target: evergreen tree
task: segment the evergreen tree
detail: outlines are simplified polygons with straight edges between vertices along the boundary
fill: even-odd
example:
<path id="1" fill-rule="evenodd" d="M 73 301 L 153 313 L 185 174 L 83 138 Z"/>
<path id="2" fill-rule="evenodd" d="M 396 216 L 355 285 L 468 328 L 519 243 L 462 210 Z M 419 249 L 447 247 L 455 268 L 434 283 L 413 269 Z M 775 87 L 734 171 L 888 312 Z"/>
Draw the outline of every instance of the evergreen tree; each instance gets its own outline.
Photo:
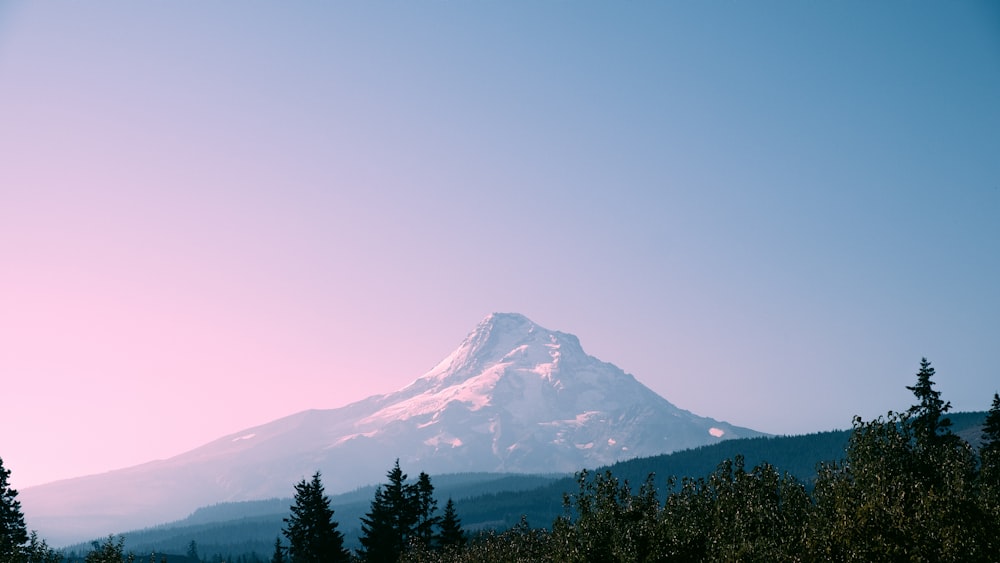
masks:
<path id="1" fill-rule="evenodd" d="M 378 562 L 391 562 L 396 560 L 402 551 L 404 544 L 394 528 L 394 521 L 396 516 L 390 508 L 384 488 L 380 485 L 376 489 L 374 498 L 369 512 L 361 518 L 361 528 L 362 534 L 359 539 L 362 547 L 358 551 L 358 555 L 363 561 Z"/>
<path id="2" fill-rule="evenodd" d="M 330 499 L 325 494 L 318 470 L 309 483 L 303 480 L 295 486 L 295 504 L 290 507 L 291 515 L 283 520 L 287 526 L 282 530 L 289 543 L 287 550 L 290 563 L 322 563 L 349 561 L 350 557 L 343 545 L 343 535 L 337 528 L 338 524 L 333 519 L 334 511 L 330 506 Z"/>
<path id="3" fill-rule="evenodd" d="M 983 426 L 982 439 L 980 450 L 980 471 L 978 477 L 978 488 L 980 504 L 985 512 L 992 521 L 992 528 L 1000 531 L 1000 394 L 995 393 L 992 404 Z M 992 547 L 995 552 L 1000 551 L 1000 539 L 994 538 Z"/>
<path id="4" fill-rule="evenodd" d="M 8 479 L 11 471 L 4 468 L 2 458 L 0 458 L 0 560 L 13 559 L 21 554 L 29 540 L 29 538 L 20 507 L 20 502 L 16 499 L 18 492 L 9 486 Z"/>
<path id="5" fill-rule="evenodd" d="M 377 488 L 370 510 L 362 519 L 362 533 L 360 540 L 362 547 L 358 552 L 363 560 L 373 562 L 396 562 L 407 546 L 414 532 L 417 516 L 414 487 L 406 484 L 407 475 L 402 472 L 397 458 L 393 468 L 387 473 L 388 483 Z"/>
<path id="6" fill-rule="evenodd" d="M 96 541 L 92 542 L 93 550 L 86 555 L 85 559 L 85 563 L 132 563 L 136 560 L 134 554 L 130 553 L 126 555 L 124 549 L 125 536 L 118 536 L 117 541 L 113 535 L 100 542 Z"/>
<path id="7" fill-rule="evenodd" d="M 63 559 L 62 555 L 54 549 L 50 548 L 46 542 L 38 537 L 37 532 L 33 531 L 30 533 L 28 545 L 25 550 L 26 558 L 27 563 L 60 563 Z"/>
<path id="8" fill-rule="evenodd" d="M 436 516 L 437 502 L 433 496 L 433 486 L 428 475 L 422 471 L 415 486 L 412 490 L 413 498 L 413 505 L 415 512 L 416 520 L 413 533 L 415 540 L 424 546 L 432 547 L 435 542 L 435 528 L 439 525 L 440 517 Z"/>
<path id="9" fill-rule="evenodd" d="M 196 542 L 193 540 L 191 540 L 188 546 L 186 556 L 190 559 L 197 561 L 201 561 L 199 556 Z"/>
<path id="10" fill-rule="evenodd" d="M 982 434 L 982 443 L 981 452 L 994 451 L 1000 451 L 1000 394 L 995 392 L 991 407 L 984 422 Z"/>
<path id="11" fill-rule="evenodd" d="M 450 497 L 446 503 L 443 516 L 440 522 L 439 544 L 443 547 L 453 546 L 459 548 L 464 547 L 467 540 L 456 511 L 453 500 Z"/>
<path id="12" fill-rule="evenodd" d="M 276 536 L 274 546 L 274 551 L 270 563 L 285 563 L 284 553 L 284 549 L 281 544 L 280 538 Z"/>
<path id="13" fill-rule="evenodd" d="M 942 434 L 950 434 L 951 420 L 941 416 L 951 408 L 950 402 L 941 401 L 940 392 L 934 389 L 934 383 L 931 378 L 935 375 L 935 370 L 926 358 L 922 358 L 917 376 L 917 383 L 913 386 L 906 386 L 919 400 L 919 404 L 911 406 L 907 413 L 910 417 L 918 441 L 930 442 Z"/>

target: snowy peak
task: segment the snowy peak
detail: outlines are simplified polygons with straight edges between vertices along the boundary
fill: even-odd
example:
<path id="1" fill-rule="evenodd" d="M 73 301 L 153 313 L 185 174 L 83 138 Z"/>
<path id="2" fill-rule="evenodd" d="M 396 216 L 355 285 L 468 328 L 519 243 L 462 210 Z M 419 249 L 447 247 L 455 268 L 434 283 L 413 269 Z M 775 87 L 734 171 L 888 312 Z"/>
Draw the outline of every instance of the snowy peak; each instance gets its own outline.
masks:
<path id="1" fill-rule="evenodd" d="M 542 327 L 521 314 L 495 313 L 484 318 L 453 353 L 402 391 L 378 397 L 379 408 L 356 423 L 353 434 L 338 445 L 359 439 L 396 442 L 405 435 L 411 444 L 423 444 L 410 454 L 413 460 L 446 459 L 451 466 L 490 463 L 489 470 L 528 471 L 566 470 L 605 464 L 638 455 L 651 455 L 757 433 L 681 410 L 617 367 L 586 354 L 575 336 Z"/>
<path id="2" fill-rule="evenodd" d="M 586 354 L 575 336 L 541 327 L 521 314 L 495 313 L 483 319 L 451 354 L 408 386 L 393 393 L 375 396 L 335 409 L 305 411 L 227 436 L 174 458 L 94 476 L 23 490 L 25 506 L 33 506 L 34 528 L 77 526 L 71 533 L 95 537 L 128 527 L 144 526 L 183 516 L 199 506 L 225 501 L 258 499 L 286 495 L 290 485 L 320 469 L 330 490 L 346 490 L 374 482 L 394 458 L 430 474 L 476 471 L 567 472 L 603 466 L 623 459 L 660 454 L 760 433 L 694 414 L 677 407 L 616 366 Z M 103 506 L 113 517 L 94 519 L 94 506 Z"/>
<path id="3" fill-rule="evenodd" d="M 523 315 L 515 313 L 493 313 L 484 318 L 466 338 L 458 348 L 412 385 L 420 387 L 453 383 L 482 374 L 490 366 L 501 365 L 538 365 L 554 363 L 567 354 L 580 357 L 585 356 L 579 342 L 575 336 L 547 329 L 538 325 Z"/>

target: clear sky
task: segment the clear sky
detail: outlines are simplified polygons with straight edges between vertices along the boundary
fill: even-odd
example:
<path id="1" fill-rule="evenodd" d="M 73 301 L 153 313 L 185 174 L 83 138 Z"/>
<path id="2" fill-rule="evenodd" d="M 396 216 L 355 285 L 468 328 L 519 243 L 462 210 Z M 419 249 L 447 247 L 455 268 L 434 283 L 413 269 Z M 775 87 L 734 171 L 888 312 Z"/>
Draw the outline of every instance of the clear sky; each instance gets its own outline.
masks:
<path id="1" fill-rule="evenodd" d="M 870 418 L 912 403 L 908 390 L 923 355 L 938 369 L 938 388 L 957 410 L 985 410 L 1000 383 L 1000 6 L 992 1 L 762 2 L 262 2 L 51 2 L 0 2 L 0 454 L 17 488 L 172 456 L 224 435 L 305 409 L 335 407 L 409 384 L 445 356 L 491 311 L 519 312 L 548 328 L 577 334 L 587 352 L 621 367 L 683 409 L 768 432 L 789 434 L 849 427 L 853 414 Z"/>

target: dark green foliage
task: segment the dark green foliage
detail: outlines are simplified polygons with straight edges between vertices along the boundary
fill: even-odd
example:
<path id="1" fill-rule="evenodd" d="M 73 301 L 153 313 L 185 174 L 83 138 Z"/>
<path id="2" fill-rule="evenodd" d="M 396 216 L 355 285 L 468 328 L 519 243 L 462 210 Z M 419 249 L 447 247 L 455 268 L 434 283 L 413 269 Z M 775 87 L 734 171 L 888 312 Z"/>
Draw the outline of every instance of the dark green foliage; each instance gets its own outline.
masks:
<path id="1" fill-rule="evenodd" d="M 788 474 L 781 475 L 775 467 L 766 463 L 756 466 L 748 473 L 744 468 L 743 459 L 738 456 L 733 460 L 724 460 L 707 480 L 699 480 L 688 490 L 701 498 L 682 505 L 707 508 L 708 521 L 702 523 L 707 559 L 715 561 L 774 561 L 799 559 L 804 548 L 805 525 L 811 506 L 811 501 L 802 484 Z M 669 530 L 672 515 L 669 511 L 664 519 Z M 691 520 L 693 516 L 680 513 L 679 518 Z"/>
<path id="2" fill-rule="evenodd" d="M 940 392 L 934 389 L 934 383 L 931 378 L 935 375 L 935 371 L 926 358 L 922 358 L 917 376 L 917 383 L 913 386 L 907 386 L 908 390 L 912 391 L 919 403 L 910 407 L 907 413 L 911 418 L 910 423 L 914 429 L 916 440 L 927 441 L 935 439 L 942 435 L 950 434 L 949 428 L 951 424 L 950 419 L 941 417 L 951 408 L 950 402 L 944 402 L 940 397 Z"/>
<path id="3" fill-rule="evenodd" d="M 982 445 L 981 452 L 1000 450 L 1000 394 L 995 393 L 993 399 L 991 407 L 984 422 L 982 432 Z"/>
<path id="4" fill-rule="evenodd" d="M 812 515 L 809 534 L 809 552 L 814 559 L 837 561 L 990 561 L 995 559 L 997 530 L 1000 520 L 984 506 L 982 474 L 973 447 L 950 431 L 951 421 L 941 416 L 951 408 L 933 387 L 934 370 L 926 359 L 922 359 L 916 385 L 909 387 L 919 402 L 904 413 L 888 413 L 887 417 L 865 422 L 856 417 L 845 460 L 821 468 L 814 494 L 816 509 Z"/>
<path id="5" fill-rule="evenodd" d="M 396 562 L 409 543 L 418 519 L 414 491 L 413 487 L 406 484 L 407 475 L 403 473 L 397 459 L 394 466 L 387 474 L 388 482 L 376 489 L 375 497 L 372 501 L 370 510 L 362 519 L 362 534 L 360 540 L 362 547 L 358 554 L 366 561 L 377 562 Z"/>
<path id="6" fill-rule="evenodd" d="M 291 515 L 284 519 L 286 526 L 283 532 L 289 543 L 287 550 L 289 561 L 293 563 L 312 563 L 349 561 L 349 553 L 344 549 L 343 535 L 337 528 L 337 524 L 333 519 L 334 512 L 326 495 L 320 479 L 320 473 L 316 472 L 310 482 L 302 481 L 296 485 L 295 504 L 291 506 Z"/>
<path id="7" fill-rule="evenodd" d="M 443 516 L 440 521 L 440 529 L 439 540 L 440 546 L 444 548 L 453 547 L 461 547 L 465 546 L 467 541 L 466 536 L 462 528 L 460 519 L 457 514 L 453 500 L 450 497 L 446 503 Z"/>
<path id="8" fill-rule="evenodd" d="M 983 439 L 980 451 L 981 465 L 978 483 L 978 492 L 982 509 L 996 524 L 996 529 L 1000 531 L 1000 394 L 995 393 L 991 407 L 983 426 Z M 996 551 L 1000 552 L 1000 541 L 996 541 L 993 546 Z"/>
<path id="9" fill-rule="evenodd" d="M 430 481 L 429 475 L 421 471 L 417 482 L 411 490 L 416 520 L 413 532 L 413 540 L 424 546 L 434 547 L 437 542 L 435 530 L 439 525 L 441 518 L 435 514 L 437 510 L 437 502 L 433 496 L 434 488 Z"/>
<path id="10" fill-rule="evenodd" d="M 92 542 L 93 549 L 85 556 L 84 563 L 134 563 L 135 559 L 135 555 L 131 553 L 126 554 L 124 548 L 124 537 L 120 536 L 116 539 L 113 535 L 99 542 L 97 541 Z"/>
<path id="11" fill-rule="evenodd" d="M 673 490 L 662 505 L 658 499 L 652 475 L 634 494 L 627 482 L 620 482 L 608 471 L 591 479 L 585 471 L 579 477 L 579 493 L 566 497 L 567 515 L 555 521 L 552 533 L 554 555 L 559 561 L 588 562 L 654 561 L 778 561 L 799 558 L 804 550 L 804 533 L 811 502 L 803 485 L 788 475 L 781 476 L 773 466 L 764 463 L 747 473 L 742 457 L 722 462 L 708 478 L 684 479 L 679 489 Z"/>
<path id="12" fill-rule="evenodd" d="M 357 555 L 365 561 L 397 561 L 401 558 L 411 561 L 433 560 L 443 551 L 454 551 L 465 545 L 465 538 L 453 501 L 449 498 L 443 517 L 437 515 L 437 503 L 429 476 L 422 471 L 415 484 L 406 483 L 407 475 L 401 471 L 398 458 L 393 468 L 387 473 L 388 483 L 377 488 L 368 513 L 361 518 L 362 526 L 360 541 L 362 546 Z"/>
<path id="13" fill-rule="evenodd" d="M 29 541 L 29 537 L 21 510 L 20 503 L 17 499 L 18 492 L 9 486 L 8 479 L 11 471 L 4 468 L 2 458 L 0 458 L 0 561 L 17 557 L 21 555 Z"/>
<path id="14" fill-rule="evenodd" d="M 889 413 L 888 418 L 865 422 L 858 419 L 843 463 L 826 465 L 821 471 L 814 494 L 817 507 L 810 529 L 810 549 L 815 558 L 842 561 L 904 560 L 911 561 L 990 561 L 984 542 L 989 535 L 989 523 L 975 499 L 976 460 L 971 447 L 962 440 L 935 441 L 930 447 L 922 441 L 929 436 L 924 420 L 914 424 L 907 414 Z"/>
<path id="15" fill-rule="evenodd" d="M 284 556 L 285 550 L 281 543 L 280 538 L 276 537 L 274 545 L 274 552 L 270 561 L 270 563 L 285 563 L 285 559 Z"/>
<path id="16" fill-rule="evenodd" d="M 63 559 L 62 555 L 54 549 L 50 548 L 44 540 L 39 538 L 37 532 L 31 531 L 27 548 L 25 550 L 25 556 L 24 561 L 27 563 L 60 563 Z"/>
<path id="17" fill-rule="evenodd" d="M 633 495 L 627 482 L 620 483 L 609 471 L 591 478 L 585 470 L 577 475 L 579 493 L 564 496 L 565 515 L 554 521 L 552 533 L 552 545 L 556 558 L 563 561 L 591 562 L 605 562 L 626 560 L 637 561 L 645 560 L 650 556 L 659 512 L 659 505 L 651 477 L 637 495 Z"/>
<path id="18" fill-rule="evenodd" d="M 401 560 L 407 563 L 426 562 L 470 563 L 535 563 L 541 561 L 558 561 L 554 554 L 552 534 L 544 529 L 532 528 L 526 519 L 522 518 L 511 528 L 501 533 L 490 530 L 473 538 L 465 548 L 459 549 L 451 548 L 436 552 L 409 553 Z"/>

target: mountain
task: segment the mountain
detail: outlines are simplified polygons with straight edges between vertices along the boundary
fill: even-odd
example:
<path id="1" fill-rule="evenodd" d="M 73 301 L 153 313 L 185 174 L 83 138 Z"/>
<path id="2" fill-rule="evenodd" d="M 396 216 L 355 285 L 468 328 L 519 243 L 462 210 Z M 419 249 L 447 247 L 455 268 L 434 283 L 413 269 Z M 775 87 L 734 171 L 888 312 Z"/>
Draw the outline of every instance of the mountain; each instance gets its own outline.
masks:
<path id="1" fill-rule="evenodd" d="M 455 350 L 430 371 L 396 393 L 373 396 L 341 408 L 305 411 L 224 437 L 179 456 L 111 472 L 52 483 L 22 490 L 20 499 L 30 526 L 57 544 L 181 518 L 198 507 L 214 503 L 288 496 L 294 483 L 320 469 L 328 491 L 335 492 L 381 481 L 396 457 L 409 471 L 435 473 L 475 472 L 568 473 L 629 458 L 654 455 L 762 433 L 696 415 L 675 406 L 615 366 L 585 354 L 576 336 L 543 328 L 520 314 L 492 314 L 485 318 Z"/>

